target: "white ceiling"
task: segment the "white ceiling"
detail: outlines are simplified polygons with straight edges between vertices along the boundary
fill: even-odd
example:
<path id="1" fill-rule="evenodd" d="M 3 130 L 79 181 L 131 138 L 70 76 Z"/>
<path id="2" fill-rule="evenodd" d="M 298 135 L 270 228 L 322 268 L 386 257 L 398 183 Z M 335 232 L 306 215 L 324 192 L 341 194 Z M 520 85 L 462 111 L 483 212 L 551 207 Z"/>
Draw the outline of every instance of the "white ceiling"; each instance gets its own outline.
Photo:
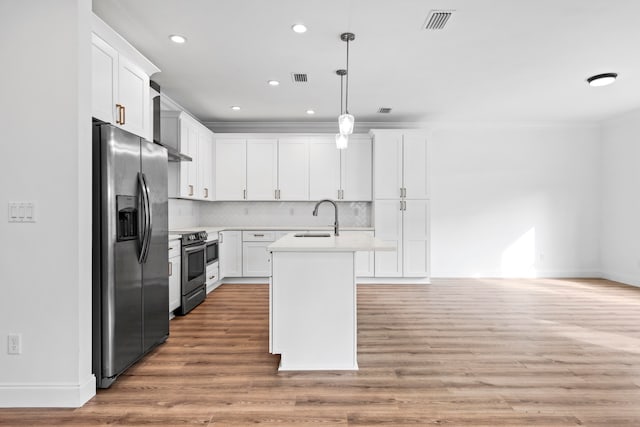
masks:
<path id="1" fill-rule="evenodd" d="M 164 92 L 204 121 L 333 121 L 339 113 L 339 80 L 334 71 L 345 66 L 346 44 L 339 39 L 340 32 L 355 32 L 356 40 L 351 44 L 349 109 L 358 121 L 498 120 L 519 121 L 586 121 L 603 119 L 640 107 L 640 1 L 634 0 L 208 0 L 93 0 L 93 10 L 163 71 L 154 77 Z M 443 31 L 429 31 L 421 29 L 431 9 L 455 9 L 455 13 Z M 619 80 L 612 86 L 591 89 L 584 81 L 588 76 L 605 72 L 619 72 Z M 291 72 L 308 72 L 308 84 L 292 83 Z M 292 23 L 306 23 L 309 32 L 299 35 L 290 30 Z M 183 34 L 189 41 L 179 46 L 168 40 L 169 34 Z M 377 114 L 378 107 L 393 107 L 392 115 Z M 266 85 L 269 78 L 281 81 L 279 88 Z M 312 118 L 304 113 L 310 108 L 317 112 Z M 242 106 L 241 112 L 230 111 L 232 105 Z"/>

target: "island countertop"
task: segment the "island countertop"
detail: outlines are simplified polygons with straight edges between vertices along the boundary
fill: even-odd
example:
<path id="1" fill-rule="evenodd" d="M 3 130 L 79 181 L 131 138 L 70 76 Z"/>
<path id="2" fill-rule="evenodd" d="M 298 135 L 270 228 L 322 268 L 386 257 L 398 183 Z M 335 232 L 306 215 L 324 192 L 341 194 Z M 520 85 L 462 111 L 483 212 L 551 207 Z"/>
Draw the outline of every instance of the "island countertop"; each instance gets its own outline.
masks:
<path id="1" fill-rule="evenodd" d="M 296 233 L 290 233 L 268 246 L 269 252 L 345 252 L 368 251 L 396 251 L 394 246 L 386 243 L 379 239 L 366 233 L 350 233 L 345 235 L 335 236 L 331 233 L 331 237 L 295 237 Z"/>

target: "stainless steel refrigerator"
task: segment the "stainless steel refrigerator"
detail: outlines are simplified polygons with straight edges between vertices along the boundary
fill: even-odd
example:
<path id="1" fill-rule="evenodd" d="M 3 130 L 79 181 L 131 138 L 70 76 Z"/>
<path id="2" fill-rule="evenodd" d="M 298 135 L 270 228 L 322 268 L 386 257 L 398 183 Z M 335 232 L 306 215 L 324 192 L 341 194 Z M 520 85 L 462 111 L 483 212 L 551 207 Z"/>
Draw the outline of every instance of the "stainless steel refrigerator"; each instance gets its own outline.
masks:
<path id="1" fill-rule="evenodd" d="M 93 367 L 98 387 L 108 388 L 119 375 L 152 349 L 166 340 L 169 332 L 168 293 L 168 241 L 167 152 L 165 148 L 106 123 L 93 123 Z"/>

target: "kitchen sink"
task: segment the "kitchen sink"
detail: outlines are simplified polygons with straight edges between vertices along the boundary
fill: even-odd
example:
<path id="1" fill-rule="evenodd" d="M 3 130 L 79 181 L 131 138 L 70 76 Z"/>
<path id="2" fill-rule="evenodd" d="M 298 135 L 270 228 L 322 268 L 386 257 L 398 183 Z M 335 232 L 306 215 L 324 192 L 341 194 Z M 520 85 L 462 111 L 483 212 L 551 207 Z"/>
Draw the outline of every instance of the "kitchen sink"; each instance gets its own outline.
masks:
<path id="1" fill-rule="evenodd" d="M 331 237 L 331 234 L 329 233 L 297 233 L 299 234 L 295 234 L 294 237 Z"/>

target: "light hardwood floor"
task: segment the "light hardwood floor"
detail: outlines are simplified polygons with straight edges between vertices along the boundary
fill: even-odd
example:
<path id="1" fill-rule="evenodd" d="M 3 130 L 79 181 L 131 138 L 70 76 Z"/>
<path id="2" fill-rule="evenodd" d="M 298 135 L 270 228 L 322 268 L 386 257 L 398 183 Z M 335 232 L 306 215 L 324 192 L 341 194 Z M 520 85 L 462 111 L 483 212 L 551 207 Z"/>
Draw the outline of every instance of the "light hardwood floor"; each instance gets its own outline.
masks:
<path id="1" fill-rule="evenodd" d="M 640 426 L 640 289 L 601 280 L 477 280 L 436 280 L 430 285 L 362 285 L 358 287 L 358 372 L 319 372 L 277 373 L 278 356 L 268 354 L 268 287 L 264 285 L 223 285 L 188 316 L 172 320 L 170 340 L 122 376 L 109 390 L 99 390 L 97 396 L 80 409 L 0 409 L 0 425 L 138 425 L 375 425 L 554 426 L 575 425 Z"/>

